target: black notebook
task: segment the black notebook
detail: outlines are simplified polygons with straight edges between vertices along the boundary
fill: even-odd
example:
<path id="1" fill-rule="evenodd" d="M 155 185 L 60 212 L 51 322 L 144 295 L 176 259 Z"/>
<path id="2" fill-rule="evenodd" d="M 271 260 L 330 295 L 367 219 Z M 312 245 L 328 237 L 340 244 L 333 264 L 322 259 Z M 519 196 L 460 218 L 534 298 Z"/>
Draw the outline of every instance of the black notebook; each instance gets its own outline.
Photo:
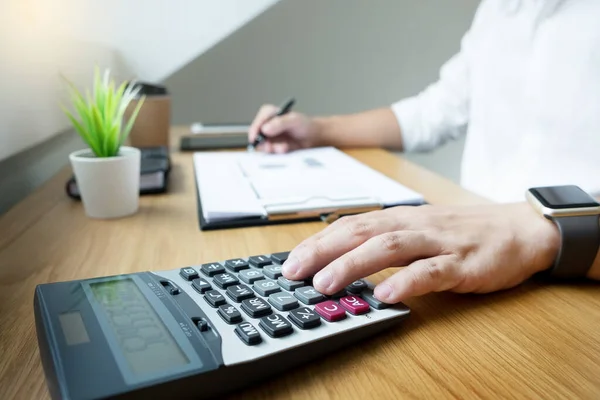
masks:
<path id="1" fill-rule="evenodd" d="M 164 193 L 167 191 L 168 177 L 171 168 L 170 161 L 169 152 L 167 147 L 160 146 L 158 147 L 144 147 L 140 148 L 141 153 L 140 178 L 140 195 Z M 74 175 L 68 181 L 66 185 L 66 191 L 69 196 L 75 199 L 80 199 L 80 195 Z"/>

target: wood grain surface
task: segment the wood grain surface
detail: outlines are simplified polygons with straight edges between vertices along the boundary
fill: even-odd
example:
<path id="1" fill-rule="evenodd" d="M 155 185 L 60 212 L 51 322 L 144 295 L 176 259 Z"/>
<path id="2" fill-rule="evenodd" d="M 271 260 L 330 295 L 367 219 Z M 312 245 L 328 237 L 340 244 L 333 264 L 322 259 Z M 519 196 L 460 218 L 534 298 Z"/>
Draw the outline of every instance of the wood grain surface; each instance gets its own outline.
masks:
<path id="1" fill-rule="evenodd" d="M 230 395 L 231 399 L 309 399 L 553 398 L 600 398 L 600 292 L 595 284 L 559 285 L 528 282 L 514 289 L 487 295 L 432 294 L 407 301 L 412 310 L 412 316 L 398 327 L 312 363 Z M 287 250 L 326 225 L 320 222 L 201 232 L 198 226 L 191 154 L 174 151 L 169 194 L 142 197 L 139 212 L 128 218 L 106 221 L 86 218 L 81 203 L 68 199 L 63 186 L 72 172 L 67 168 L 0 218 L 0 399 L 49 399 L 37 346 L 32 306 L 34 289 L 37 284 L 148 270 L 173 268 L 217 260 Z M 463 190 L 449 181 L 380 149 L 347 150 L 348 154 L 423 194 L 432 204 L 480 204 L 487 201 Z M 376 282 L 394 272 L 387 270 L 370 277 Z M 175 128 L 173 138 L 175 145 L 180 130 Z"/>

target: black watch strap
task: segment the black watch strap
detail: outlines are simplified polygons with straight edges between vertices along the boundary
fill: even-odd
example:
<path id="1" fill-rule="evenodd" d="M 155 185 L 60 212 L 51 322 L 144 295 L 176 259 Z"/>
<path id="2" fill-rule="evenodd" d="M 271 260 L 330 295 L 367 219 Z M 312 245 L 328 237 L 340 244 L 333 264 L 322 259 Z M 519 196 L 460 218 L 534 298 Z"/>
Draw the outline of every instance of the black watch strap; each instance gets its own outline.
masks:
<path id="1" fill-rule="evenodd" d="M 559 217 L 552 219 L 558 227 L 561 237 L 561 246 L 557 258 L 553 267 L 548 271 L 551 276 L 562 279 L 577 278 L 582 278 L 586 276 L 596 257 L 600 243 L 600 227 L 598 215 Z"/>

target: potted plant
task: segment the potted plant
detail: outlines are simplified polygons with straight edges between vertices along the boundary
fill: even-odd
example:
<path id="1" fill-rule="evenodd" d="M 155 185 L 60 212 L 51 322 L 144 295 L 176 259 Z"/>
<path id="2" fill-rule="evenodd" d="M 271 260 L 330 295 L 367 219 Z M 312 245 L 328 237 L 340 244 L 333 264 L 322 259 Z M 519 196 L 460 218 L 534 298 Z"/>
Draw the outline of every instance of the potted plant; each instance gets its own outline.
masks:
<path id="1" fill-rule="evenodd" d="M 136 85 L 124 82 L 117 86 L 106 69 L 102 77 L 97 67 L 94 74 L 93 92 L 86 91 L 86 97 L 67 79 L 70 100 L 74 109 L 73 113 L 63 106 L 63 110 L 76 130 L 88 147 L 71 153 L 69 157 L 86 214 L 93 218 L 117 218 L 133 214 L 138 211 L 141 155 L 139 149 L 123 145 L 129 134 L 144 100 L 143 96 L 126 122 L 124 117 L 126 109 L 131 101 L 137 97 L 139 90 Z"/>

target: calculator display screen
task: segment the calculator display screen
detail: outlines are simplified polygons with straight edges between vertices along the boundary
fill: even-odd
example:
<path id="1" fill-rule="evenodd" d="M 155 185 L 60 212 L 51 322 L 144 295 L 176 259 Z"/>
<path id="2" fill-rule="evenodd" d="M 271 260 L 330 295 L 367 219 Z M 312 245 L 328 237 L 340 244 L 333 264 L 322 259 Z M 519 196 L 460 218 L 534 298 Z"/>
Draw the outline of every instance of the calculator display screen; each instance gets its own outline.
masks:
<path id="1" fill-rule="evenodd" d="M 135 282 L 130 279 L 121 279 L 94 283 L 90 285 L 93 295 L 103 312 L 125 360 L 131 372 L 137 376 L 156 373 L 184 365 L 191 363 L 190 362 L 152 306 L 137 286 Z"/>

